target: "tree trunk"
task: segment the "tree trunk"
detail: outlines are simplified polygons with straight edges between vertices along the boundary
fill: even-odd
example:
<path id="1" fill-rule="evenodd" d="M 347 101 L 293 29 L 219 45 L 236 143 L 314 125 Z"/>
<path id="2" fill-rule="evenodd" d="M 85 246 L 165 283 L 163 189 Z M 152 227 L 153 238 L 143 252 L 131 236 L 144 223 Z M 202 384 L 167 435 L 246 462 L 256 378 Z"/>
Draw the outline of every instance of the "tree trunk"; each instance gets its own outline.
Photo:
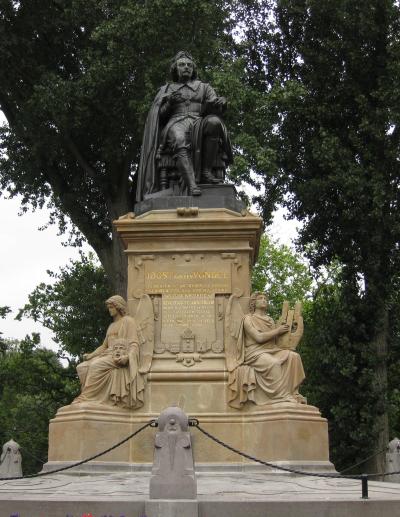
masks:
<path id="1" fill-rule="evenodd" d="M 118 294 L 127 299 L 127 267 L 128 261 L 123 246 L 122 242 L 113 225 L 112 227 L 112 239 L 102 245 L 92 245 L 96 252 L 108 278 L 112 294 Z M 108 199 L 108 205 L 111 221 L 115 220 L 122 215 L 128 213 L 130 209 L 129 202 L 129 194 L 127 188 L 117 200 Z"/>
<path id="2" fill-rule="evenodd" d="M 370 459 L 365 466 L 367 471 L 371 473 L 383 473 L 386 469 L 386 448 L 389 442 L 388 394 L 388 370 L 387 366 L 388 354 L 389 324 L 388 303 L 384 296 L 377 296 L 378 290 L 376 285 L 369 284 L 370 292 L 366 299 L 372 300 L 370 306 L 373 306 L 375 310 L 371 320 L 376 324 L 371 325 L 372 335 L 371 345 L 374 352 L 374 383 L 378 393 L 378 397 L 376 403 L 377 412 L 375 416 L 375 421 L 377 432 L 374 450 L 377 452 L 382 451 L 374 457 Z"/>
<path id="3" fill-rule="evenodd" d="M 118 294 L 122 296 L 126 299 L 127 297 L 127 266 L 128 264 L 126 255 L 124 251 L 122 242 L 113 226 L 112 235 L 112 241 L 110 246 L 106 253 L 102 253 L 103 257 L 101 261 L 104 268 L 112 290 L 114 294 Z"/>

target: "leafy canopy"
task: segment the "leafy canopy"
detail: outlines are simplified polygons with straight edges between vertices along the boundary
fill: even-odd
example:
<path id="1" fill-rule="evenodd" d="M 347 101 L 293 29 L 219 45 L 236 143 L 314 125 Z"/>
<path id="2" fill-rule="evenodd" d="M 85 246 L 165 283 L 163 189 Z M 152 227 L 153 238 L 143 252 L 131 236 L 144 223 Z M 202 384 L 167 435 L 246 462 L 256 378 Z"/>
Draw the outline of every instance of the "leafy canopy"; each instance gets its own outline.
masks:
<path id="1" fill-rule="evenodd" d="M 54 341 L 59 345 L 59 354 L 82 358 L 83 353 L 92 351 L 103 342 L 106 329 L 110 322 L 110 318 L 104 304 L 105 300 L 110 296 L 109 287 L 105 276 L 104 269 L 95 262 L 93 257 L 81 255 L 81 260 L 72 261 L 56 273 L 48 271 L 52 283 L 40 283 L 29 296 L 29 301 L 19 313 L 19 318 L 25 316 L 39 322 L 54 333 Z"/>
<path id="2" fill-rule="evenodd" d="M 0 419 L 2 423 L 0 430 L 0 441 L 1 445 L 12 438 L 22 446 L 23 470 L 24 474 L 37 473 L 47 459 L 48 441 L 48 422 L 55 414 L 59 407 L 69 404 L 78 391 L 78 382 L 74 371 L 69 367 L 65 368 L 60 362 L 55 352 L 40 347 L 40 340 L 38 335 L 31 335 L 21 341 L 5 339 L 4 344 L 0 351 Z"/>
<path id="3" fill-rule="evenodd" d="M 259 257 L 252 271 L 252 289 L 258 291 L 267 291 L 269 300 L 269 309 L 275 320 L 281 315 L 282 304 L 285 300 L 289 301 L 291 308 L 298 300 L 303 302 L 309 299 L 312 293 L 313 278 L 309 269 L 300 256 L 291 250 L 288 246 L 280 244 L 264 233 L 261 239 Z"/>
<path id="4" fill-rule="evenodd" d="M 245 43 L 235 43 L 234 30 L 243 14 L 242 4 L 258 3 L 194 0 L 155 0 L 150 2 L 133 0 L 53 0 L 49 3 L 38 0 L 0 0 L 0 68 L 7 71 L 0 80 L 0 107 L 9 122 L 0 129 L 0 188 L 12 194 L 22 194 L 24 206 L 42 207 L 47 202 L 52 211 L 52 221 L 59 221 L 61 232 L 66 230 L 66 215 L 72 219 L 78 240 L 84 236 L 97 253 L 115 291 L 123 293 L 126 288 L 125 263 L 120 243 L 112 228 L 112 220 L 131 210 L 135 180 L 145 118 L 156 92 L 168 77 L 170 58 L 183 47 L 192 53 L 200 68 L 202 79 L 213 82 L 220 94 L 225 94 L 232 103 L 228 120 L 236 156 L 231 176 L 238 184 L 243 180 L 255 183 L 248 170 L 262 171 L 271 168 L 276 156 L 267 150 L 258 136 L 271 121 L 268 111 L 258 109 L 262 94 L 249 85 L 244 56 Z M 278 197 L 272 195 L 271 208 Z"/>

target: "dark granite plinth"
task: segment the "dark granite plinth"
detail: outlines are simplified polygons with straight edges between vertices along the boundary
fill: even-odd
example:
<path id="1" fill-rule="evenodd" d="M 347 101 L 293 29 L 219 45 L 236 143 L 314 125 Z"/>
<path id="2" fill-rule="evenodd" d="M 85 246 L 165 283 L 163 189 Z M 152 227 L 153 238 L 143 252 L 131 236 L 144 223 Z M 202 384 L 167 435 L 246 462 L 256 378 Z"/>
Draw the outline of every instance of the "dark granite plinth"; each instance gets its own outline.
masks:
<path id="1" fill-rule="evenodd" d="M 144 200 L 135 204 L 134 211 L 137 216 L 152 210 L 158 210 L 175 209 L 181 207 L 197 207 L 201 209 L 212 208 L 225 208 L 239 213 L 246 208 L 245 204 L 240 199 L 235 189 L 234 185 L 225 184 L 217 185 L 205 184 L 200 186 L 202 192 L 202 196 L 177 196 L 171 195 L 171 191 L 158 192 L 149 196 Z"/>

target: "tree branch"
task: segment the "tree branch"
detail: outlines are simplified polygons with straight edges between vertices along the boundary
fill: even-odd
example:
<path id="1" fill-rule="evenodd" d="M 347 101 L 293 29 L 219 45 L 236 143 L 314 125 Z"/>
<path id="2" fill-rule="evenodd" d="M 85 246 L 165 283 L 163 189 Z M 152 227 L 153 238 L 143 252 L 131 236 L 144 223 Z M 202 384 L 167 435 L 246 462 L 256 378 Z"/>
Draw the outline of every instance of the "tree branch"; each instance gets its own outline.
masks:
<path id="1" fill-rule="evenodd" d="M 87 239 L 90 244 L 100 256 L 100 253 L 104 253 L 104 249 L 110 246 L 111 240 L 107 233 L 99 228 L 88 215 L 80 206 L 76 201 L 76 197 L 63 177 L 58 171 L 56 165 L 52 166 L 49 165 L 45 170 L 45 174 L 53 190 L 54 195 L 58 198 L 66 214 L 70 217 L 72 221 Z"/>
<path id="2" fill-rule="evenodd" d="M 123 163 L 123 168 L 122 166 L 123 174 L 126 178 L 127 177 L 129 176 L 131 164 L 133 157 L 133 153 L 136 147 L 134 143 L 135 142 L 131 142 L 127 149 L 125 157 Z"/>
<path id="3" fill-rule="evenodd" d="M 76 145 L 69 135 L 63 134 L 64 139 L 68 148 L 71 152 L 79 164 L 92 179 L 98 179 L 99 175 L 88 163 L 81 153 Z"/>

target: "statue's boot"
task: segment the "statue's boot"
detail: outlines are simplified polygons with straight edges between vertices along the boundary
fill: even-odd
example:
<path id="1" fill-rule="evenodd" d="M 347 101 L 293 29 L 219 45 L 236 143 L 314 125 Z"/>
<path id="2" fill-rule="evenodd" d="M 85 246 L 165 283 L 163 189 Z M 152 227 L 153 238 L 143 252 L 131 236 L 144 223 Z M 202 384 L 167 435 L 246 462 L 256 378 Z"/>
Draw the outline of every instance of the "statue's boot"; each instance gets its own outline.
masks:
<path id="1" fill-rule="evenodd" d="M 203 141 L 202 172 L 201 177 L 203 182 L 213 184 L 220 183 L 220 180 L 213 175 L 212 171 L 212 167 L 219 151 L 219 138 L 207 137 Z"/>
<path id="2" fill-rule="evenodd" d="M 214 184 L 220 183 L 220 180 L 216 178 L 213 174 L 211 170 L 205 169 L 203 169 L 201 177 L 203 183 Z"/>
<path id="3" fill-rule="evenodd" d="M 197 185 L 195 181 L 195 176 L 192 163 L 188 156 L 186 152 L 178 152 L 176 159 L 176 165 L 178 170 L 182 176 L 188 188 L 190 195 L 197 196 L 201 195 L 201 190 Z"/>

